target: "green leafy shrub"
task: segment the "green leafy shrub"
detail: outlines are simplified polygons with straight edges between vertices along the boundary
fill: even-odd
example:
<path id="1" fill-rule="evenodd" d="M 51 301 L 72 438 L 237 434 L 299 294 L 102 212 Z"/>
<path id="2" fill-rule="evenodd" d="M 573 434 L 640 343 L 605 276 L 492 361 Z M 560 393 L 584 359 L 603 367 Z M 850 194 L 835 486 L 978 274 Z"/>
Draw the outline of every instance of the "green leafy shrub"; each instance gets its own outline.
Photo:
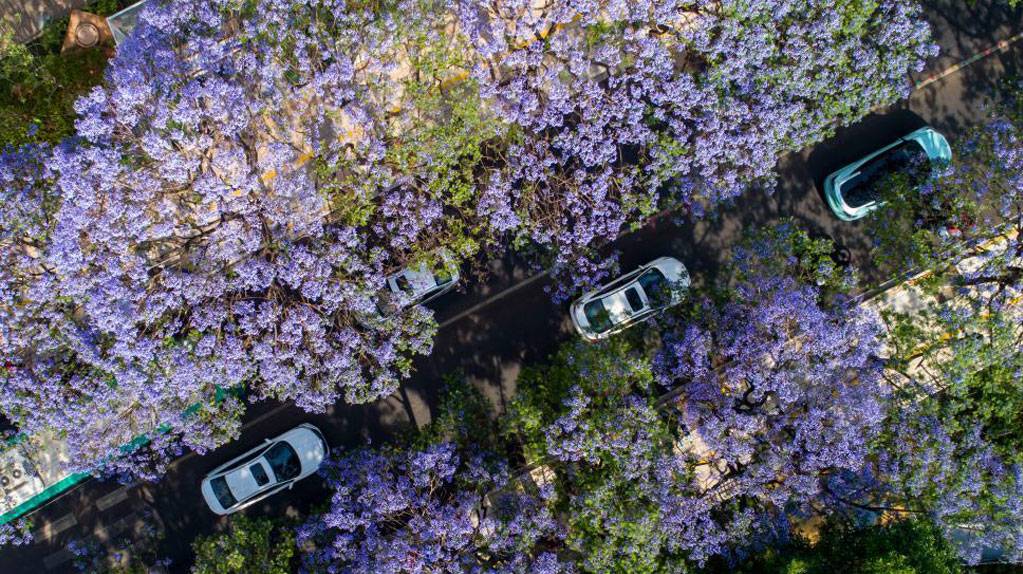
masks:
<path id="1" fill-rule="evenodd" d="M 41 37 L 30 47 L 15 42 L 10 26 L 0 30 L 0 146 L 45 142 L 56 143 L 73 134 L 76 115 L 73 107 L 76 100 L 101 82 L 109 54 L 105 49 L 73 51 L 63 55 L 59 53 L 67 25 L 67 18 L 47 24 Z"/>
<path id="2" fill-rule="evenodd" d="M 429 446 L 444 443 L 454 443 L 463 447 L 473 446 L 496 452 L 503 451 L 496 429 L 496 422 L 492 415 L 492 406 L 480 391 L 459 374 L 446 376 L 444 390 L 430 423 L 416 433 L 411 441 L 416 449 L 424 449 Z"/>
<path id="3" fill-rule="evenodd" d="M 192 544 L 196 556 L 192 574 L 290 574 L 295 571 L 293 560 L 297 549 L 293 529 L 278 526 L 275 522 L 264 518 L 254 519 L 239 515 L 231 518 L 225 531 L 197 539 Z"/>
<path id="4" fill-rule="evenodd" d="M 837 572 L 848 574 L 954 574 L 965 572 L 954 550 L 932 523 L 920 520 L 905 520 L 890 524 L 858 528 L 836 522 L 826 525 L 818 542 L 814 545 L 805 540 L 798 540 L 786 547 L 768 550 L 734 569 L 718 566 L 710 568 L 710 572 L 735 572 L 741 574 L 830 574 Z"/>

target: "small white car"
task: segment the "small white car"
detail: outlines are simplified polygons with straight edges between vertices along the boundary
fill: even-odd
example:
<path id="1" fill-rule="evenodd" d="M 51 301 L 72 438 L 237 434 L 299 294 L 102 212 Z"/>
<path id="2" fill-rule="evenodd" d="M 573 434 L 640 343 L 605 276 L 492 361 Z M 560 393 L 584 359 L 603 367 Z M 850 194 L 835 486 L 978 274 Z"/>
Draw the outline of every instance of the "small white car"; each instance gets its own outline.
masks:
<path id="1" fill-rule="evenodd" d="M 386 287 L 393 300 L 402 302 L 398 309 L 417 304 L 425 303 L 436 298 L 450 290 L 456 285 L 459 278 L 458 270 L 443 265 L 431 266 L 423 264 L 404 269 L 386 278 Z"/>
<path id="2" fill-rule="evenodd" d="M 681 262 L 671 257 L 661 257 L 617 279 L 597 290 L 587 293 L 571 305 L 571 318 L 574 326 L 583 338 L 592 342 L 606 338 L 681 302 L 690 284 L 689 272 Z"/>
<path id="3" fill-rule="evenodd" d="M 258 502 L 286 488 L 291 488 L 294 483 L 315 473 L 326 456 L 329 448 L 321 432 L 313 425 L 305 423 L 272 439 L 265 439 L 264 443 L 214 469 L 201 482 L 201 491 L 206 502 L 212 511 L 219 515 L 231 514 Z"/>

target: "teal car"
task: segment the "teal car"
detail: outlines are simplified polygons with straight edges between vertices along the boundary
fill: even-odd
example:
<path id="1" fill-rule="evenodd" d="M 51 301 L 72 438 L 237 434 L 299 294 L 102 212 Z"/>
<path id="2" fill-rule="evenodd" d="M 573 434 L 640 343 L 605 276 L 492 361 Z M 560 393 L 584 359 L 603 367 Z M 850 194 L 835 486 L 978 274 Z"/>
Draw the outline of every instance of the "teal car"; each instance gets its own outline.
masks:
<path id="1" fill-rule="evenodd" d="M 862 218 L 878 206 L 878 184 L 891 174 L 901 172 L 906 173 L 914 186 L 921 184 L 936 170 L 948 163 L 953 155 L 945 137 L 928 126 L 910 133 L 882 148 L 828 175 L 824 182 L 824 194 L 829 205 L 837 217 L 845 221 L 852 221 Z"/>

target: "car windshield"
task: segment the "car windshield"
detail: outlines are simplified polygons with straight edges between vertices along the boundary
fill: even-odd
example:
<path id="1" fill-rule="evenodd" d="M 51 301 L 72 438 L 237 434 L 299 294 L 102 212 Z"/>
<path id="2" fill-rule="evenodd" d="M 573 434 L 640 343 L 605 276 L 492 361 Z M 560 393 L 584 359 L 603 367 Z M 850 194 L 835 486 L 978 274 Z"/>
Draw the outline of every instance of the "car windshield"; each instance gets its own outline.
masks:
<path id="1" fill-rule="evenodd" d="M 437 285 L 444 285 L 450 282 L 453 278 L 451 274 L 446 267 L 441 266 L 433 271 L 434 278 Z"/>
<path id="2" fill-rule="evenodd" d="M 644 310 L 645 306 L 641 297 L 637 289 L 633 287 L 631 287 L 625 290 L 625 295 L 633 313 L 637 313 Z"/>
<path id="3" fill-rule="evenodd" d="M 223 509 L 229 509 L 235 505 L 238 502 L 229 489 L 226 479 L 222 477 L 217 477 L 209 481 L 214 494 Z"/>
<path id="4" fill-rule="evenodd" d="M 913 140 L 908 140 L 872 159 L 861 167 L 856 175 L 842 186 L 842 198 L 850 208 L 858 208 L 877 200 L 881 185 L 890 174 L 905 173 L 909 178 L 909 184 L 914 187 L 920 184 L 926 175 L 929 162 L 926 153 L 919 143 Z"/>
<path id="5" fill-rule="evenodd" d="M 301 471 L 301 465 L 297 454 L 293 448 L 285 442 L 278 442 L 268 450 L 265 456 L 279 482 L 292 479 L 298 476 Z"/>
<path id="6" fill-rule="evenodd" d="M 672 296 L 666 277 L 655 267 L 646 271 L 638 280 L 649 300 L 656 306 L 665 306 L 670 304 Z"/>
<path id="7" fill-rule="evenodd" d="M 257 463 L 249 467 L 250 472 L 256 482 L 260 486 L 264 486 L 269 482 L 269 478 L 266 473 L 261 464 Z"/>
<path id="8" fill-rule="evenodd" d="M 609 315 L 601 300 L 595 300 L 586 304 L 583 310 L 591 328 L 596 332 L 602 332 L 608 330 L 612 326 L 609 319 Z"/>

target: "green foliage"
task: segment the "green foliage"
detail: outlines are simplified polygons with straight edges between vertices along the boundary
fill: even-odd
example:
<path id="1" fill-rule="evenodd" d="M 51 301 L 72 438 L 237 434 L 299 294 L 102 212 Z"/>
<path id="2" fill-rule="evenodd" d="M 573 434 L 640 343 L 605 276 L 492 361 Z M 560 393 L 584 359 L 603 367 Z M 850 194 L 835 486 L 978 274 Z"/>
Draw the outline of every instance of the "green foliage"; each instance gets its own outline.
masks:
<path id="1" fill-rule="evenodd" d="M 937 323 L 951 334 L 951 338 L 932 345 L 924 350 L 930 357 L 932 367 L 946 384 L 944 392 L 932 399 L 937 416 L 944 421 L 951 432 L 965 432 L 975 424 L 979 424 L 985 438 L 1001 456 L 1018 463 L 1023 463 L 1023 379 L 1019 376 L 1023 369 L 1023 353 L 1020 349 L 1019 325 L 1004 313 L 940 314 Z"/>
<path id="2" fill-rule="evenodd" d="M 931 376 L 942 382 L 943 392 L 929 397 L 925 405 L 930 414 L 945 422 L 947 429 L 954 434 L 966 432 L 975 425 L 979 425 L 986 440 L 992 444 L 1000 455 L 1011 461 L 1023 462 L 1023 380 L 1019 375 L 1023 370 L 1023 355 L 1018 322 L 1015 309 L 992 306 L 986 298 L 968 290 L 950 289 L 931 288 L 928 294 L 937 297 L 935 304 L 929 308 L 916 310 L 912 314 L 886 313 L 884 318 L 888 326 L 887 340 L 890 353 L 888 368 L 909 374 L 911 366 L 923 363 Z M 911 395 L 919 391 L 910 388 Z"/>
<path id="3" fill-rule="evenodd" d="M 0 147 L 37 142 L 56 143 L 73 134 L 76 115 L 73 107 L 76 99 L 101 82 L 108 54 L 99 49 L 70 52 L 64 55 L 58 54 L 67 24 L 66 20 L 62 22 L 53 22 L 48 24 L 34 48 L 42 55 L 35 55 L 29 48 L 14 41 L 12 31 L 9 27 L 0 31 Z"/>
<path id="4" fill-rule="evenodd" d="M 478 447 L 491 452 L 502 452 L 496 421 L 492 415 L 493 409 L 491 404 L 481 392 L 460 374 L 445 376 L 445 385 L 438 405 L 430 423 L 415 433 L 411 441 L 413 450 L 423 450 L 429 446 L 442 443 L 454 443 L 466 449 Z"/>
<path id="5" fill-rule="evenodd" d="M 626 574 L 654 574 L 668 572 L 684 572 L 684 559 L 665 552 L 661 545 L 652 542 L 659 537 L 659 510 L 653 501 L 640 495 L 636 488 L 631 488 L 628 481 L 618 480 L 594 487 L 579 499 L 584 503 L 572 506 L 568 519 L 570 536 L 568 542 L 572 547 L 587 558 L 586 572 Z"/>
<path id="6" fill-rule="evenodd" d="M 522 445 L 528 462 L 550 462 L 549 456 L 560 457 L 557 506 L 567 525 L 567 547 L 584 558 L 579 563 L 583 571 L 631 574 L 683 571 L 685 558 L 666 550 L 660 522 L 661 511 L 645 474 L 673 451 L 676 430 L 667 416 L 656 408 L 657 389 L 650 360 L 638 331 L 595 344 L 578 341 L 566 344 L 544 365 L 527 369 L 520 378 L 518 391 L 502 422 L 506 436 Z M 554 453 L 551 449 L 567 449 L 576 454 Z M 552 424 L 563 416 L 563 423 Z M 565 404 L 570 397 L 574 406 Z"/>
<path id="7" fill-rule="evenodd" d="M 821 533 L 821 539 L 814 545 L 800 539 L 786 547 L 768 550 L 734 569 L 727 570 L 741 574 L 832 574 L 839 572 L 846 574 L 955 574 L 965 572 L 954 550 L 932 523 L 920 520 L 905 520 L 886 525 L 857 528 L 836 522 L 827 524 Z M 725 571 L 721 566 L 709 568 L 711 572 Z"/>
<path id="8" fill-rule="evenodd" d="M 954 397 L 950 403 L 956 405 L 951 420 L 963 420 L 968 412 L 980 421 L 984 428 L 986 437 L 1001 455 L 1019 464 L 1023 463 L 1023 380 L 1019 377 L 1023 364 L 1018 354 L 1009 361 L 991 365 L 981 371 L 972 374 L 961 383 L 953 386 L 949 393 Z"/>
<path id="9" fill-rule="evenodd" d="M 601 45 L 608 37 L 624 28 L 624 22 L 613 21 L 615 22 L 600 22 L 585 27 L 584 31 L 587 47 L 591 49 Z"/>
<path id="10" fill-rule="evenodd" d="M 35 58 L 29 49 L 24 45 L 15 41 L 13 31 L 9 25 L 4 25 L 0 30 L 0 77 L 5 82 L 23 82 L 29 79 L 35 71 Z"/>
<path id="11" fill-rule="evenodd" d="M 970 220 L 976 220 L 978 207 L 970 198 L 970 194 L 957 192 L 932 195 L 922 193 L 909 174 L 896 173 L 880 185 L 879 194 L 885 206 L 874 211 L 866 218 L 868 233 L 874 238 L 876 246 L 870 256 L 886 276 L 896 276 L 915 269 L 933 269 L 940 266 L 947 259 L 943 242 L 938 230 L 951 213 Z M 929 189 L 935 189 L 933 182 L 924 185 Z"/>
<path id="12" fill-rule="evenodd" d="M 192 574 L 290 574 L 295 571 L 294 558 L 296 551 L 295 537 L 291 528 L 283 527 L 266 518 L 252 519 L 240 514 L 229 519 L 227 531 L 196 539 L 192 545 L 196 556 Z"/>
<path id="13" fill-rule="evenodd" d="M 501 422 L 502 432 L 509 440 L 521 444 L 528 462 L 541 460 L 546 452 L 544 429 L 565 411 L 564 402 L 573 387 L 578 386 L 597 401 L 619 398 L 633 389 L 650 390 L 654 384 L 650 363 L 636 351 L 640 346 L 628 333 L 596 344 L 590 344 L 578 340 L 564 344 L 546 365 L 527 367 L 519 378 L 517 392 Z"/>
<path id="14" fill-rule="evenodd" d="M 755 277 L 790 276 L 805 284 L 816 286 L 821 290 L 823 301 L 830 301 L 834 295 L 849 292 L 856 284 L 856 277 L 852 268 L 845 269 L 836 261 L 837 249 L 833 241 L 826 238 L 813 238 L 791 218 L 787 218 L 772 227 L 758 228 L 747 233 L 741 244 L 734 249 L 731 268 L 733 282 L 748 283 Z"/>
<path id="15" fill-rule="evenodd" d="M 109 16 L 117 12 L 131 3 L 118 0 L 96 0 L 87 5 L 87 10 L 96 14 L 103 16 Z"/>
<path id="16" fill-rule="evenodd" d="M 568 534 L 566 544 L 585 558 L 582 569 L 588 572 L 634 574 L 684 571 L 685 558 L 671 551 L 664 543 L 661 520 L 664 510 L 653 486 L 645 482 L 649 479 L 637 470 L 642 465 L 656 467 L 661 459 L 672 455 L 677 432 L 652 404 L 623 411 L 621 402 L 612 400 L 598 405 L 582 420 L 593 433 L 585 440 L 591 443 L 591 449 L 601 453 L 597 463 L 576 466 L 560 486 L 566 494 L 560 509 L 566 518 Z M 624 440 L 633 442 L 632 453 L 627 456 L 614 450 L 602 450 L 599 445 Z"/>

